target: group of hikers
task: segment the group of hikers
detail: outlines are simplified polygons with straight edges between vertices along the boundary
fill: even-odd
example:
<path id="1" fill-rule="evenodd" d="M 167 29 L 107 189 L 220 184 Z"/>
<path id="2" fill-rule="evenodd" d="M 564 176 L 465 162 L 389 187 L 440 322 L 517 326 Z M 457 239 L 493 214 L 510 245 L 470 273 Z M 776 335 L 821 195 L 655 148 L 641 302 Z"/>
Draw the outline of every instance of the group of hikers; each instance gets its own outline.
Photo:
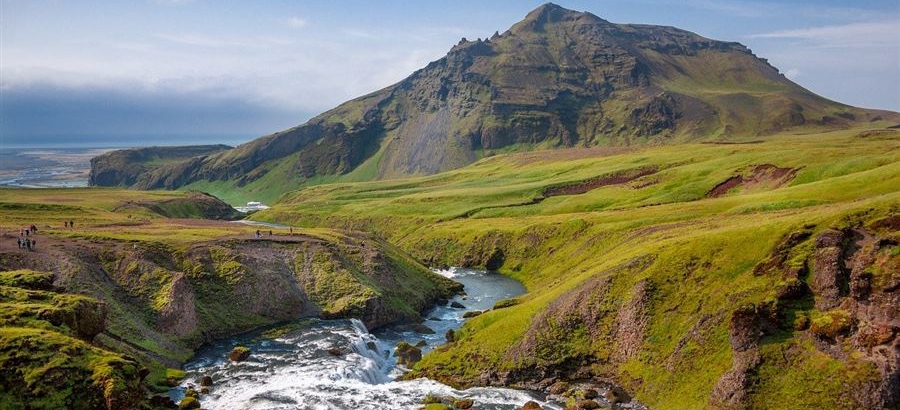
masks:
<path id="1" fill-rule="evenodd" d="M 261 238 L 264 234 L 264 232 L 258 229 L 257 229 L 255 233 L 256 238 Z M 289 227 L 289 231 L 290 235 L 293 235 L 293 227 Z M 273 231 L 269 229 L 268 234 L 269 236 L 273 236 Z"/>
<path id="2" fill-rule="evenodd" d="M 34 224 L 29 225 L 31 226 L 24 227 L 20 229 L 20 234 L 17 240 L 17 247 L 20 249 L 26 249 L 31 251 L 36 249 L 36 240 L 33 236 L 37 233 L 38 227 Z M 64 226 L 67 228 L 74 228 L 74 221 L 64 221 Z"/>
<path id="3" fill-rule="evenodd" d="M 31 238 L 31 235 L 35 234 L 38 229 L 36 225 L 33 224 L 29 226 L 20 229 L 20 235 L 17 241 L 18 248 L 21 249 L 33 250 L 36 246 L 36 239 Z"/>

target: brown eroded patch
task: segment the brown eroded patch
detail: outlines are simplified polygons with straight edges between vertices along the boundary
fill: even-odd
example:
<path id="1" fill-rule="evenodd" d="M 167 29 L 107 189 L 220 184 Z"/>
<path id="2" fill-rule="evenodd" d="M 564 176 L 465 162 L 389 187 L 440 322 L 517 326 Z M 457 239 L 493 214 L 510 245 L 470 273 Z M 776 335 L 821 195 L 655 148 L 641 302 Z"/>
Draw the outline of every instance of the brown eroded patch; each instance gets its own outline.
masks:
<path id="1" fill-rule="evenodd" d="M 716 186 L 705 195 L 709 198 L 721 197 L 738 188 L 750 189 L 766 187 L 772 189 L 779 188 L 786 185 L 794 179 L 798 170 L 794 168 L 782 168 L 769 164 L 762 164 L 749 167 L 741 173 L 731 177 Z"/>
<path id="2" fill-rule="evenodd" d="M 544 198 L 549 197 L 563 195 L 573 195 L 582 194 L 599 187 L 625 184 L 642 177 L 656 173 L 659 169 L 654 166 L 621 171 L 562 186 L 554 186 L 546 188 L 543 192 Z M 650 185 L 639 185 L 639 187 Z"/>

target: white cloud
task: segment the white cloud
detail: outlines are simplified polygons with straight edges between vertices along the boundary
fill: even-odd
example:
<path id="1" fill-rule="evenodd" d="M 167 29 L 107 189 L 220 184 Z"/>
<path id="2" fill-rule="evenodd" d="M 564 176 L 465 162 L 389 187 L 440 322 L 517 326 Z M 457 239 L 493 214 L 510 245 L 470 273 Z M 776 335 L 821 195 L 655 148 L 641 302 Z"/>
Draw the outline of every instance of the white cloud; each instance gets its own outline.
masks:
<path id="1" fill-rule="evenodd" d="M 790 68 L 785 71 L 784 74 L 786 77 L 793 80 L 801 76 L 801 72 L 799 69 L 795 68 Z"/>
<path id="2" fill-rule="evenodd" d="M 307 21 L 304 19 L 297 17 L 292 17 L 287 20 L 288 25 L 292 28 L 299 29 L 303 28 L 307 25 Z"/>
<path id="3" fill-rule="evenodd" d="M 864 22 L 827 26 L 787 30 L 751 35 L 747 38 L 795 39 L 811 41 L 823 46 L 840 47 L 877 47 L 886 46 L 897 47 L 897 35 L 900 30 L 900 20 L 873 22 Z"/>

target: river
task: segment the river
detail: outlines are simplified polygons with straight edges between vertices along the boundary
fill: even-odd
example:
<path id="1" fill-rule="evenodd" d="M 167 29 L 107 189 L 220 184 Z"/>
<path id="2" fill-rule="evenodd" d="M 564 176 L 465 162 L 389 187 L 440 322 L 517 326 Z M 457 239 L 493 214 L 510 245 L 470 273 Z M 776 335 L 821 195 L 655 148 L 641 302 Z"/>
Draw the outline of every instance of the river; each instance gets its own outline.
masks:
<path id="1" fill-rule="evenodd" d="M 184 366 L 188 374 L 182 385 L 170 392 L 173 398 L 179 401 L 188 387 L 199 389 L 199 379 L 207 374 L 215 381 L 208 394 L 201 394 L 202 409 L 418 409 L 427 394 L 474 399 L 477 408 L 484 410 L 517 409 L 529 400 L 535 400 L 546 409 L 562 409 L 561 403 L 546 403 L 538 396 L 526 391 L 498 388 L 474 388 L 460 391 L 427 378 L 405 381 L 396 380 L 404 371 L 396 362 L 392 349 L 401 339 L 413 345 L 423 340 L 427 345 L 421 349 L 426 352 L 445 342 L 445 331 L 461 326 L 465 311 L 490 309 L 496 301 L 524 294 L 525 290 L 519 282 L 501 275 L 476 270 L 453 268 L 437 272 L 464 284 L 466 295 L 453 298 L 465 309 L 440 306 L 427 313 L 425 324 L 435 333 L 422 333 L 402 327 L 384 328 L 372 334 L 357 320 L 333 320 L 303 319 L 274 328 L 235 338 L 218 341 L 203 348 Z M 252 356 L 244 362 L 230 362 L 225 358 L 235 344 L 241 344 L 251 348 Z M 328 349 L 339 349 L 342 353 L 338 355 L 330 354 Z"/>

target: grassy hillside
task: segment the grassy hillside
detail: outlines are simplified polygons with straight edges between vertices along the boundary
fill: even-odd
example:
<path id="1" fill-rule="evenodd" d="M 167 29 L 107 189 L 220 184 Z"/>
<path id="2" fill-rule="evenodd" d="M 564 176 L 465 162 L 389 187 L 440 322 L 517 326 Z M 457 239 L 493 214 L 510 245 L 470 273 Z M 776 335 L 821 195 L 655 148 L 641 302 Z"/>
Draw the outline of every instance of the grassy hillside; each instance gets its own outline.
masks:
<path id="1" fill-rule="evenodd" d="M 0 374 L 0 409 L 28 407 L 38 409 L 77 408 L 146 408 L 146 390 L 167 390 L 179 366 L 203 343 L 278 322 L 304 317 L 357 318 L 372 329 L 391 323 L 421 321 L 420 311 L 459 292 L 462 286 L 432 272 L 393 245 L 365 233 L 320 229 L 271 228 L 199 218 L 222 205 L 205 194 L 101 189 L 0 189 Z M 34 246 L 27 250 L 15 245 L 22 229 L 34 225 L 38 230 L 27 236 Z"/>
<path id="2" fill-rule="evenodd" d="M 415 372 L 462 385 L 486 383 L 532 385 L 548 378 L 594 378 L 615 380 L 653 409 L 742 408 L 879 408 L 897 403 L 896 351 L 890 347 L 896 341 L 900 269 L 900 131 L 859 129 L 800 135 L 783 134 L 761 141 L 634 148 L 562 150 L 491 156 L 463 169 L 426 177 L 389 181 L 315 186 L 287 195 L 276 207 L 253 217 L 308 226 L 331 226 L 376 232 L 428 263 L 488 267 L 522 280 L 530 291 L 518 305 L 479 316 L 466 324 L 453 344 L 426 357 Z"/>

